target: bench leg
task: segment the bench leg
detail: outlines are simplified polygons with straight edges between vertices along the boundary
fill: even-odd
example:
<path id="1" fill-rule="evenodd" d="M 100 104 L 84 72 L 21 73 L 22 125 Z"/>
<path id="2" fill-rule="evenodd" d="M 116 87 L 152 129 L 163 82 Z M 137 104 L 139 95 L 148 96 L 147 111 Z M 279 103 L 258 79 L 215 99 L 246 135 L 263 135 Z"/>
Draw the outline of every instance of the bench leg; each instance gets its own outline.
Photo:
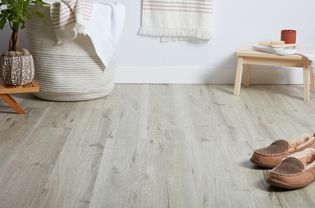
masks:
<path id="1" fill-rule="evenodd" d="M 10 95 L 4 94 L 0 94 L 0 98 L 9 105 L 19 114 L 25 114 L 24 110 L 22 108 Z"/>
<path id="2" fill-rule="evenodd" d="M 246 65 L 242 66 L 244 67 L 244 85 L 245 87 L 249 87 L 251 84 L 251 70 L 250 65 Z"/>
<path id="3" fill-rule="evenodd" d="M 239 57 L 238 60 L 236 74 L 235 80 L 234 93 L 235 96 L 238 96 L 240 93 L 242 79 L 243 69 L 243 58 L 241 57 Z"/>
<path id="4" fill-rule="evenodd" d="M 315 92 L 315 76 L 313 71 L 309 72 L 311 73 L 311 91 L 314 92 Z"/>
<path id="5" fill-rule="evenodd" d="M 304 77 L 303 75 L 304 79 L 304 101 L 308 102 L 309 100 L 310 102 L 310 88 L 311 72 L 309 65 L 308 67 L 304 67 L 303 72 L 304 70 Z"/>

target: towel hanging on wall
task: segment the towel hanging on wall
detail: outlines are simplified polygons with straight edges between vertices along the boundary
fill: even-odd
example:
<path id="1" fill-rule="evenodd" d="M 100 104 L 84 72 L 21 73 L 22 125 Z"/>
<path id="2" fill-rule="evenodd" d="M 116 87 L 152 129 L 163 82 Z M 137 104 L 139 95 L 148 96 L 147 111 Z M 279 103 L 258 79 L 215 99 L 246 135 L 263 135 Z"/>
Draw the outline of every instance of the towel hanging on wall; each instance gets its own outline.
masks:
<path id="1" fill-rule="evenodd" d="M 210 40 L 213 36 L 213 0 L 142 0 L 142 14 L 141 27 L 139 31 L 139 35 L 151 36 L 160 38 L 162 42 L 175 41 Z"/>

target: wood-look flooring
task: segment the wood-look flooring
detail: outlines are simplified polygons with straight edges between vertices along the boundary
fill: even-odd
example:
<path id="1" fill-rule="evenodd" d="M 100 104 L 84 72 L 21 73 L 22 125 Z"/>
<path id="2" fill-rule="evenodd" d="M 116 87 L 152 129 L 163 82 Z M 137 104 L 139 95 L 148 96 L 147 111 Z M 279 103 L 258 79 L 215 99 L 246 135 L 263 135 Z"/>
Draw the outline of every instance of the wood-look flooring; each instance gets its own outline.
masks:
<path id="1" fill-rule="evenodd" d="M 315 95 L 309 103 L 303 102 L 303 86 L 253 86 L 249 88 L 243 88 L 240 97 L 232 96 L 233 87 L 228 85 L 116 85 L 113 94 L 106 98 L 84 102 L 50 102 L 39 100 L 30 95 L 24 95 L 17 98 L 29 113 L 25 116 L 14 114 L 4 103 L 0 103 L 0 208 L 171 208 L 238 207 L 243 208 L 300 207 L 315 207 L 315 183 L 303 189 L 292 191 L 286 191 L 270 187 L 264 182 L 269 170 L 257 168 L 249 162 L 253 149 L 266 145 L 278 138 L 294 137 L 302 134 L 315 132 Z"/>

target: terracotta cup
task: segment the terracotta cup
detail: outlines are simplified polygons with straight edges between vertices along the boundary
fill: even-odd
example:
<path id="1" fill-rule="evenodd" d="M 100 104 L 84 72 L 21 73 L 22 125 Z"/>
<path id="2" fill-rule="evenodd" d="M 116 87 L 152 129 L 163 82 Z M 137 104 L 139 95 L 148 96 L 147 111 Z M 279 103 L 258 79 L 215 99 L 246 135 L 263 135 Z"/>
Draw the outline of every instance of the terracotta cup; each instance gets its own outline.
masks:
<path id="1" fill-rule="evenodd" d="M 281 33 L 281 40 L 285 42 L 287 44 L 296 44 L 296 31 L 294 30 L 282 30 Z"/>

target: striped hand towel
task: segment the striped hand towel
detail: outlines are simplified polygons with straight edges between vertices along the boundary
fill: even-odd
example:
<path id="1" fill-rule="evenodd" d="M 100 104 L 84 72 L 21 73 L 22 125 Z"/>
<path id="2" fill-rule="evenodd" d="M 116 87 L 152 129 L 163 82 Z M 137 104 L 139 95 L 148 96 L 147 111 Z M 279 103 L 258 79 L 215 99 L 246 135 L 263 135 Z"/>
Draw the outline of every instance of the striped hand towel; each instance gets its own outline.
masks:
<path id="1" fill-rule="evenodd" d="M 213 4 L 212 0 L 143 0 L 142 5 L 142 21 L 139 33 L 141 35 L 160 37 L 162 41 L 180 41 L 203 40 L 208 40 L 212 38 L 213 34 Z"/>
<path id="2" fill-rule="evenodd" d="M 93 3 L 89 0 L 63 0 L 55 2 L 51 5 L 50 10 L 51 20 L 56 36 L 58 44 L 65 42 L 71 41 L 75 39 L 79 33 L 81 34 L 85 34 L 85 29 L 91 18 L 91 14 L 93 9 Z"/>
<path id="3" fill-rule="evenodd" d="M 94 3 L 89 0 L 62 0 L 52 4 L 50 10 L 51 16 L 51 20 L 58 43 L 64 43 L 76 39 L 77 35 L 80 34 L 88 36 L 94 48 L 96 53 L 103 64 L 102 68 L 106 69 L 110 64 L 123 30 L 125 15 L 125 8 L 120 2 L 114 2 Z"/>

